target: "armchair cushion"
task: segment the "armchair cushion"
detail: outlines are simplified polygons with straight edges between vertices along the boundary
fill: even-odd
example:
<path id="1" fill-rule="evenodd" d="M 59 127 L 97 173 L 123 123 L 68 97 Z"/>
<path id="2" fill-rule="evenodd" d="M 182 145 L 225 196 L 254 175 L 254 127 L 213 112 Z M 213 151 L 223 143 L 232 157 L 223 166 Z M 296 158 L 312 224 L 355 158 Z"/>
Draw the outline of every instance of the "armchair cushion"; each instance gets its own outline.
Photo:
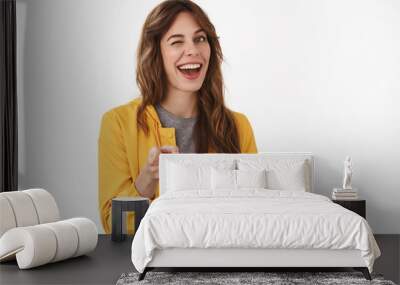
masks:
<path id="1" fill-rule="evenodd" d="M 26 269 L 61 260 L 82 255 L 91 251 L 97 246 L 97 229 L 94 223 L 90 220 L 86 218 L 74 218 L 66 220 L 52 223 L 31 226 L 14 228 L 7 231 L 0 239 L 0 261 L 12 260 L 15 256 L 20 269 Z"/>

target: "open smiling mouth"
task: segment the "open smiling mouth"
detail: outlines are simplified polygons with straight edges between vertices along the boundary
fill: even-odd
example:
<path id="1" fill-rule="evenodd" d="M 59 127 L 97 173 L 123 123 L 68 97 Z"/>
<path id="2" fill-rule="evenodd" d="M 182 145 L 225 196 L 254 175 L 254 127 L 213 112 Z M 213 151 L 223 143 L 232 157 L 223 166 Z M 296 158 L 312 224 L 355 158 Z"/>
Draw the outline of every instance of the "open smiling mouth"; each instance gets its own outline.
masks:
<path id="1" fill-rule="evenodd" d="M 186 79 L 193 80 L 198 78 L 199 77 L 202 66 L 202 64 L 197 64 L 197 63 L 195 64 L 185 64 L 177 67 L 180 72 Z"/>

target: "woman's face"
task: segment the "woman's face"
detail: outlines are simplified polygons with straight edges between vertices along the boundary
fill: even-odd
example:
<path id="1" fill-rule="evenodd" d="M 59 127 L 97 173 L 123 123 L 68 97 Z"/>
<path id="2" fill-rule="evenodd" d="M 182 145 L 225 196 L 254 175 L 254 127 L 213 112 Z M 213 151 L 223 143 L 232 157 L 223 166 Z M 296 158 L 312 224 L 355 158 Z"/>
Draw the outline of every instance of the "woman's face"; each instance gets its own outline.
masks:
<path id="1" fill-rule="evenodd" d="M 194 92 L 199 90 L 203 83 L 208 67 L 210 56 L 210 48 L 205 31 L 198 25 L 191 13 L 187 12 L 180 12 L 177 16 L 170 28 L 162 38 L 160 44 L 164 67 L 168 79 L 169 87 L 187 92 Z"/>

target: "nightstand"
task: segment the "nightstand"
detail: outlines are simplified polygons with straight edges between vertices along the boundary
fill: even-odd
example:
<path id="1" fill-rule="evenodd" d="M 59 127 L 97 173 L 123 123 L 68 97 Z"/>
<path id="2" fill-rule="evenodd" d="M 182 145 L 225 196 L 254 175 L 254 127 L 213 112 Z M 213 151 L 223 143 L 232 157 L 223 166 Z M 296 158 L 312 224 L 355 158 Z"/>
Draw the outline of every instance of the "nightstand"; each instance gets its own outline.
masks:
<path id="1" fill-rule="evenodd" d="M 332 200 L 333 202 L 338 204 L 347 209 L 352 211 L 356 213 L 364 218 L 366 218 L 366 200 L 358 199 L 354 200 Z"/>
<path id="2" fill-rule="evenodd" d="M 125 212 L 131 212 L 131 211 L 135 212 L 135 231 L 138 229 L 139 225 L 147 210 L 149 206 L 149 199 L 142 197 L 117 197 L 112 200 L 112 232 L 111 237 L 112 241 L 121 241 L 125 240 L 125 236 L 123 233 L 123 228 L 124 226 L 122 216 Z"/>

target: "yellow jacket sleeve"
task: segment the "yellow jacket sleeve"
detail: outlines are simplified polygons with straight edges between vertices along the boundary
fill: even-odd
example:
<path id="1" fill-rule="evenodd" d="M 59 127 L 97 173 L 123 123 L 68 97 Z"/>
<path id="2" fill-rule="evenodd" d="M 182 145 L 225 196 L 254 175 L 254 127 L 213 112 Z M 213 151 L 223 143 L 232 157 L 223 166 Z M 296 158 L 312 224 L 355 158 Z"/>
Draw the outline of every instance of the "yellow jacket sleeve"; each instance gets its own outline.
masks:
<path id="1" fill-rule="evenodd" d="M 256 142 L 253 130 L 251 125 L 246 115 L 240 113 L 239 121 L 238 126 L 239 137 L 240 143 L 241 153 L 258 153 Z"/>
<path id="2" fill-rule="evenodd" d="M 103 115 L 101 122 L 100 132 L 98 140 L 99 186 L 99 208 L 101 220 L 104 229 L 107 234 L 111 233 L 111 203 L 113 198 L 120 196 L 140 196 L 134 184 L 135 177 L 132 177 L 128 161 L 121 125 L 117 115 L 112 110 Z M 132 232 L 133 216 L 128 214 L 127 227 L 128 233 Z"/>

